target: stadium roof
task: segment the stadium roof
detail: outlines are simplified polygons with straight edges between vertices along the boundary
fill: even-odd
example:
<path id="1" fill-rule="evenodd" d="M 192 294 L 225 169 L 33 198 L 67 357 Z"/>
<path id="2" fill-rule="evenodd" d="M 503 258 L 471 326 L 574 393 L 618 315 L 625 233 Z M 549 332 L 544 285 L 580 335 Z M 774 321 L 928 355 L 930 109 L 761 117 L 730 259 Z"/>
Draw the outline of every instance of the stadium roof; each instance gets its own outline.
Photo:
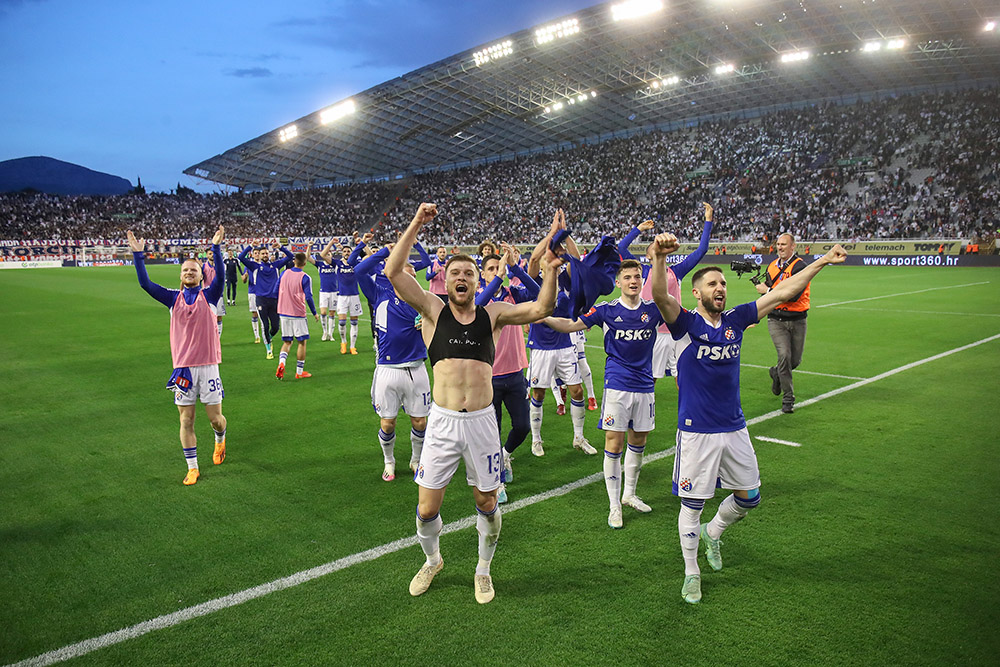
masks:
<path id="1" fill-rule="evenodd" d="M 282 189 L 387 178 L 508 158 L 588 140 L 625 136 L 642 128 L 673 127 L 693 119 L 823 99 L 847 99 L 876 92 L 1000 81 L 1000 34 L 994 28 L 1000 9 L 992 0 L 629 0 L 599 5 L 462 52 L 366 90 L 345 101 L 310 114 L 186 169 L 185 174 L 244 189 Z"/>

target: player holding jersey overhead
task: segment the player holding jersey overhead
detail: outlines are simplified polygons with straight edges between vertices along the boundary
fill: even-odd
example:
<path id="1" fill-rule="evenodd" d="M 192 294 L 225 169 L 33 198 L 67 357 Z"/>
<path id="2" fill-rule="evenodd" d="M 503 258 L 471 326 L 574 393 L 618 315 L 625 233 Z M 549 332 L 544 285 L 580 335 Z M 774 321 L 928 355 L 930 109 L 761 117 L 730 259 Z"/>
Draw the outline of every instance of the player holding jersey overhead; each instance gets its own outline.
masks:
<path id="1" fill-rule="evenodd" d="M 282 273 L 279 283 L 278 310 L 280 320 L 283 345 L 279 356 L 279 363 L 275 376 L 280 380 L 284 378 L 285 365 L 293 339 L 297 341 L 297 365 L 295 378 L 300 379 L 312 377 L 304 368 L 306 356 L 306 347 L 309 336 L 306 309 L 307 304 L 316 320 L 320 320 L 313 301 L 311 277 L 303 271 L 307 258 L 304 253 L 296 253 L 293 260 L 294 265 Z"/>
<path id="2" fill-rule="evenodd" d="M 655 302 L 641 299 L 640 294 L 643 285 L 641 264 L 635 260 L 625 260 L 620 265 L 616 281 L 621 293 L 620 298 L 599 304 L 577 320 L 549 317 L 544 321 L 554 330 L 569 333 L 600 325 L 604 331 L 604 347 L 607 355 L 600 427 L 605 431 L 604 475 L 610 506 L 608 525 L 616 529 L 623 527 L 622 505 L 630 506 L 640 512 L 650 512 L 651 508 L 636 495 L 636 487 L 648 434 L 655 428 L 655 388 L 651 365 L 656 328 L 663 320 Z M 623 467 L 622 451 L 628 444 Z"/>
<path id="3" fill-rule="evenodd" d="M 316 266 L 320 277 L 320 285 L 319 308 L 321 320 L 322 334 L 321 341 L 334 341 L 334 324 L 338 298 L 338 290 L 337 267 L 329 262 L 336 247 L 335 239 L 332 238 L 315 258 L 308 258 L 309 262 Z"/>
<path id="4" fill-rule="evenodd" d="M 468 483 L 472 487 L 477 509 L 477 530 L 479 538 L 479 560 L 475 576 L 475 598 L 480 603 L 487 603 L 495 597 L 490 568 L 502 524 L 497 499 L 502 460 L 491 382 L 496 342 L 504 326 L 528 323 L 551 314 L 555 298 L 555 275 L 561 261 L 549 250 L 542 263 L 544 278 L 537 301 L 515 305 L 497 301 L 478 307 L 473 300 L 479 277 L 475 261 L 465 254 L 451 257 L 445 268 L 448 303 L 426 290 L 404 268 L 421 226 L 437 215 L 436 205 L 423 203 L 390 254 L 384 272 L 400 296 L 422 316 L 422 332 L 434 374 L 433 400 L 415 482 L 419 485 L 416 519 L 417 536 L 427 560 L 410 583 L 410 594 L 424 594 L 443 565 L 438 542 L 443 524 L 439 513 L 446 487 L 457 469 L 460 460 L 464 460 Z M 548 239 L 556 232 L 555 224 Z"/>
<path id="5" fill-rule="evenodd" d="M 128 231 L 127 236 L 140 286 L 155 299 L 170 309 L 170 344 L 174 370 L 166 387 L 175 391 L 174 401 L 178 408 L 180 423 L 180 439 L 188 470 L 183 482 L 186 486 L 195 484 L 200 476 L 197 458 L 196 435 L 194 429 L 196 401 L 200 398 L 215 433 L 214 464 L 222 464 L 226 455 L 226 420 L 220 408 L 224 393 L 219 373 L 221 358 L 221 346 L 216 327 L 216 305 L 223 294 L 223 277 L 217 273 L 207 290 L 201 287 L 202 270 L 198 260 L 186 259 L 181 266 L 181 290 L 168 289 L 150 281 L 144 263 L 145 239 L 136 239 L 132 231 Z M 224 228 L 220 226 L 213 237 L 211 251 L 217 266 L 222 264 L 221 244 L 224 239 Z"/>
<path id="6" fill-rule="evenodd" d="M 395 463 L 394 450 L 398 412 L 402 408 L 411 419 L 410 439 L 411 445 L 410 469 L 416 473 L 425 435 L 426 424 L 431 402 L 430 383 L 425 364 L 427 353 L 420 331 L 422 324 L 420 314 L 403 300 L 381 270 L 385 259 L 389 254 L 392 246 L 387 246 L 366 257 L 355 268 L 359 287 L 374 308 L 373 322 L 376 330 L 377 358 L 371 390 L 372 407 L 380 419 L 378 439 L 383 452 L 384 467 L 382 477 L 385 482 L 395 480 Z M 409 263 L 403 267 L 405 272 L 415 276 L 417 271 Z"/>
<path id="7" fill-rule="evenodd" d="M 681 593 L 687 603 L 698 603 L 702 598 L 700 571 L 697 560 L 699 536 L 706 541 L 706 558 L 713 569 L 721 570 L 720 536 L 727 527 L 745 517 L 760 501 L 760 480 L 756 456 L 750 440 L 741 406 L 739 384 L 740 352 L 744 330 L 801 290 L 824 266 L 843 262 L 847 254 L 838 243 L 824 256 L 759 299 L 726 310 L 727 283 L 721 269 L 714 267 L 701 268 L 692 276 L 692 292 L 698 303 L 695 311 L 685 310 L 668 292 L 664 256 L 678 246 L 672 234 L 659 234 L 647 250 L 652 263 L 651 274 L 653 297 L 677 342 L 678 426 L 675 464 L 673 477 L 674 491 L 681 499 L 678 527 L 685 566 L 685 578 Z M 716 485 L 734 492 L 724 499 L 711 522 L 699 525 L 706 498 L 713 498 Z"/>

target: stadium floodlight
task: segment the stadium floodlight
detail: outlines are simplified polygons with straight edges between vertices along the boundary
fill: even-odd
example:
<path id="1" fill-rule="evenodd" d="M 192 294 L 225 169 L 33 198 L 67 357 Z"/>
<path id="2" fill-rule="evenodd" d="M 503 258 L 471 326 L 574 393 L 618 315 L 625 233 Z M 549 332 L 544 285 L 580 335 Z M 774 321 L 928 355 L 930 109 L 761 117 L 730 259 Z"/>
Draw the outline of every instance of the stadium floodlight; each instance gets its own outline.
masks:
<path id="1" fill-rule="evenodd" d="M 550 113 L 552 109 L 551 110 L 551 106 L 547 106 L 544 108 L 544 112 L 546 113 Z"/>
<path id="2" fill-rule="evenodd" d="M 862 49 L 865 52 L 873 52 L 881 50 L 882 46 L 882 43 L 877 41 L 869 42 L 864 45 Z"/>
<path id="3" fill-rule="evenodd" d="M 541 27 L 535 31 L 535 42 L 539 45 L 576 34 L 580 32 L 579 23 L 577 19 L 573 18 L 556 23 Z"/>
<path id="4" fill-rule="evenodd" d="M 715 69 L 715 74 L 719 75 L 729 73 L 735 71 L 735 65 L 731 63 L 728 63 L 717 66 Z"/>
<path id="5" fill-rule="evenodd" d="M 665 86 L 678 84 L 680 81 L 680 77 L 675 75 L 662 79 L 661 83 Z"/>
<path id="6" fill-rule="evenodd" d="M 590 93 L 591 98 L 595 98 L 597 95 L 596 91 L 591 90 Z"/>
<path id="7" fill-rule="evenodd" d="M 655 80 L 651 83 L 651 87 L 655 89 L 660 87 L 660 82 L 659 80 Z"/>
<path id="8" fill-rule="evenodd" d="M 355 112 L 356 106 L 353 100 L 349 99 L 320 112 L 320 122 L 324 125 L 335 121 L 347 115 Z"/>
<path id="9" fill-rule="evenodd" d="M 890 40 L 886 44 L 886 48 L 890 50 L 895 50 L 902 49 L 906 44 L 905 39 L 899 38 Z"/>
<path id="10" fill-rule="evenodd" d="M 991 32 L 995 30 L 996 26 L 996 22 L 992 20 L 989 20 L 985 25 L 983 30 L 986 32 Z"/>
<path id="11" fill-rule="evenodd" d="M 663 9 L 663 4 L 662 0 L 625 0 L 625 1 L 612 5 L 611 9 L 613 20 L 617 21 L 636 18 L 650 14 Z"/>
<path id="12" fill-rule="evenodd" d="M 557 102 L 552 106 L 553 110 L 557 111 L 562 109 L 564 105 L 563 104 L 562 102 Z"/>
<path id="13" fill-rule="evenodd" d="M 511 40 L 506 40 L 476 52 L 473 55 L 476 66 L 480 66 L 486 63 L 508 56 L 513 52 Z"/>
<path id="14" fill-rule="evenodd" d="M 296 137 L 297 135 L 297 128 L 295 124 L 285 127 L 279 131 L 279 138 L 281 142 L 285 142 Z"/>
<path id="15" fill-rule="evenodd" d="M 798 51 L 796 52 L 791 52 L 782 54 L 780 59 L 783 63 L 804 61 L 810 57 L 810 52 L 806 51 Z"/>
<path id="16" fill-rule="evenodd" d="M 586 94 L 581 94 L 577 96 L 577 100 L 581 102 L 585 101 L 588 99 Z"/>

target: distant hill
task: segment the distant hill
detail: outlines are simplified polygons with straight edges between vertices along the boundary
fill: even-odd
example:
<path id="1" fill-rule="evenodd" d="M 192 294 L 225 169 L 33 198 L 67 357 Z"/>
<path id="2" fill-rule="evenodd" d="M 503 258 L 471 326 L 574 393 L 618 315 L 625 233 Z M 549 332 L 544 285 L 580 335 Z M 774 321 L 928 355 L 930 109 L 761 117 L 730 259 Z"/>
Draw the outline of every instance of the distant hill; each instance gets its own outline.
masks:
<path id="1" fill-rule="evenodd" d="M 26 189 L 30 189 L 50 194 L 69 195 L 115 195 L 124 194 L 132 189 L 131 183 L 124 178 L 96 171 L 74 164 L 43 156 L 37 156 L 0 161 L 0 192 L 19 192 Z"/>

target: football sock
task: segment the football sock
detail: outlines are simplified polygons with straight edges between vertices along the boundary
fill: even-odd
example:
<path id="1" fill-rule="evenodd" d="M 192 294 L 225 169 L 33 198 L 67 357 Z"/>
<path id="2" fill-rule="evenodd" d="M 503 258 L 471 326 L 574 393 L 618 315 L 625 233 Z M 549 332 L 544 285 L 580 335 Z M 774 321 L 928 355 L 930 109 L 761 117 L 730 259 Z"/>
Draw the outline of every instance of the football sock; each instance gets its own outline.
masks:
<path id="1" fill-rule="evenodd" d="M 379 443 L 383 451 L 384 461 L 385 464 L 394 464 L 394 454 L 395 432 L 391 433 L 385 433 L 380 427 L 378 434 Z"/>
<path id="2" fill-rule="evenodd" d="M 356 344 L 358 336 L 358 325 L 356 320 L 352 320 L 350 327 L 350 348 L 356 348 Z"/>
<path id="3" fill-rule="evenodd" d="M 622 469 L 621 460 L 621 452 L 616 453 L 605 450 L 605 455 L 603 468 L 604 472 L 604 476 L 609 502 L 611 508 L 621 507 L 621 473 Z"/>
<path id="4" fill-rule="evenodd" d="M 185 457 L 188 469 L 198 469 L 197 452 L 197 446 L 189 448 L 182 448 L 184 456 Z"/>
<path id="5" fill-rule="evenodd" d="M 340 339 L 343 344 L 347 341 L 347 331 L 346 320 L 339 320 L 339 329 Z"/>
<path id="6" fill-rule="evenodd" d="M 279 365 L 281 366 L 285 366 L 288 355 L 287 351 L 283 351 L 279 353 Z"/>
<path id="7" fill-rule="evenodd" d="M 321 329 L 324 335 L 326 335 L 328 330 L 328 315 L 321 314 L 320 319 L 321 317 Z"/>
<path id="8" fill-rule="evenodd" d="M 557 405 L 564 405 L 564 401 L 561 394 L 560 385 L 553 379 L 551 387 L 552 392 Z"/>
<path id="9" fill-rule="evenodd" d="M 297 374 L 302 374 L 304 371 L 305 360 L 297 360 L 297 367 L 296 365 L 297 371 L 296 369 Z"/>
<path id="10" fill-rule="evenodd" d="M 426 561 L 428 565 L 436 565 L 441 561 L 441 557 L 439 547 L 439 539 L 443 524 L 440 513 L 431 518 L 425 519 L 421 517 L 418 510 L 416 513 L 416 532 L 418 540 L 426 557 Z"/>
<path id="11" fill-rule="evenodd" d="M 585 385 L 588 397 L 595 397 L 593 379 L 593 375 L 585 356 L 578 359 L 578 365 L 584 385 Z"/>
<path id="12" fill-rule="evenodd" d="M 477 507 L 477 529 L 479 541 L 479 560 L 476 570 L 476 575 L 489 575 L 490 563 L 494 556 L 501 528 L 501 515 L 500 506 L 498 503 L 491 512 L 485 512 Z"/>
<path id="13" fill-rule="evenodd" d="M 725 498 L 720 505 L 716 514 L 706 527 L 707 534 L 714 539 L 718 539 L 726 528 L 746 517 L 750 510 L 758 505 L 760 501 L 759 491 L 754 490 L 755 496 L 749 499 L 742 499 L 732 494 Z"/>
<path id="14" fill-rule="evenodd" d="M 584 433 L 584 423 L 586 411 L 585 402 L 572 399 L 570 408 L 573 423 L 574 437 L 583 437 Z"/>
<path id="15" fill-rule="evenodd" d="M 705 500 L 683 498 L 681 500 L 682 505 L 678 516 L 678 528 L 685 567 L 685 576 L 700 574 L 700 569 L 697 562 L 700 531 L 700 518 Z"/>
<path id="16" fill-rule="evenodd" d="M 215 443 L 220 444 L 225 441 L 226 429 L 224 429 L 220 432 L 213 429 L 215 436 Z"/>
<path id="17" fill-rule="evenodd" d="M 330 337 L 333 338 L 335 334 L 335 329 L 337 321 L 336 318 L 331 315 L 328 315 L 327 324 L 327 330 Z"/>
<path id="18" fill-rule="evenodd" d="M 411 445 L 411 462 L 419 462 L 426 430 L 417 430 L 411 427 L 410 437 Z"/>
<path id="19" fill-rule="evenodd" d="M 624 473 L 623 488 L 625 496 L 635 496 L 637 483 L 643 459 L 644 446 L 636 446 L 628 443 L 624 459 Z"/>
<path id="20" fill-rule="evenodd" d="M 223 321 L 219 320 L 218 319 L 217 324 L 218 335 L 221 337 L 223 329 Z"/>
<path id="21" fill-rule="evenodd" d="M 251 324 L 255 339 L 260 338 L 260 334 L 259 321 L 256 317 L 251 320 Z"/>
<path id="22" fill-rule="evenodd" d="M 533 442 L 541 441 L 542 409 L 543 403 L 531 397 L 529 410 L 530 416 L 530 425 Z"/>

